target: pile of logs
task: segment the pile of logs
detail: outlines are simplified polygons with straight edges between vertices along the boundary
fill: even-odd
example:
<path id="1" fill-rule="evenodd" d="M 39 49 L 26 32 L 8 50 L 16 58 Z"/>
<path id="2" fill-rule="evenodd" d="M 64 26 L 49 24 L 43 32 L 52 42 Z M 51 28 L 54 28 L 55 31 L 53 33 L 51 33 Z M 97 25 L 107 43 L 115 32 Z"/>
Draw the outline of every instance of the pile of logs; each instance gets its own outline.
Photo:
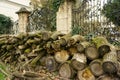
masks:
<path id="1" fill-rule="evenodd" d="M 30 77 L 24 80 L 43 80 L 39 78 L 41 77 L 39 70 L 40 69 L 46 69 L 46 71 L 53 72 L 57 72 L 60 78 L 60 79 L 57 80 L 120 80 L 120 49 L 118 49 L 111 45 L 106 39 L 106 38 L 100 36 L 93 38 L 91 42 L 86 40 L 84 36 L 79 35 L 63 34 L 60 32 L 56 32 L 38 31 L 40 32 L 30 33 L 22 33 L 18 35 L 14 36 L 6 35 L 0 36 L 0 60 L 7 65 L 10 65 L 12 76 L 24 79 L 27 75 L 27 77 Z M 33 79 L 29 79 L 29 78 L 32 78 Z M 42 66 L 43 68 L 40 67 Z"/>

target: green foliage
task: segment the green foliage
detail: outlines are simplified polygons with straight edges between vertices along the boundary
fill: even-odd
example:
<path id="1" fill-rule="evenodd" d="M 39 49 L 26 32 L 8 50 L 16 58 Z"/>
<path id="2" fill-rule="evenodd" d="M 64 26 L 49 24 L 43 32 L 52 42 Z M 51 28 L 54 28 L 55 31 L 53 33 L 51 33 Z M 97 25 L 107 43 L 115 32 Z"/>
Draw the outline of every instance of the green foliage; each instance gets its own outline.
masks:
<path id="1" fill-rule="evenodd" d="M 62 4 L 66 1 L 65 0 L 53 0 L 52 6 L 53 5 L 52 7 L 54 11 L 55 9 L 55 12 L 57 12 L 61 4 Z M 76 0 L 66 0 L 69 2 L 73 2 L 74 4 Z"/>
<path id="2" fill-rule="evenodd" d="M 78 26 L 73 26 L 72 29 L 71 33 L 73 34 L 71 35 L 79 34 L 83 31 L 82 27 Z"/>
<path id="3" fill-rule="evenodd" d="M 0 80 L 5 80 L 5 77 L 3 73 L 0 73 Z"/>
<path id="4" fill-rule="evenodd" d="M 13 24 L 12 20 L 8 17 L 2 14 L 0 14 L 0 34 L 4 34 L 5 32 L 5 34 L 10 33 L 10 29 Z"/>
<path id="5" fill-rule="evenodd" d="M 52 7 L 55 12 L 57 12 L 61 4 L 64 3 L 65 0 L 53 0 L 53 4 L 52 2 L 53 6 Z"/>
<path id="6" fill-rule="evenodd" d="M 110 1 L 106 4 L 104 6 L 102 12 L 109 20 L 110 21 L 112 21 L 115 25 L 120 26 L 120 0 L 113 0 L 111 1 Z"/>
<path id="7" fill-rule="evenodd" d="M 0 80 L 5 80 L 5 76 L 1 71 L 2 70 L 4 70 L 4 67 L 0 64 Z"/>

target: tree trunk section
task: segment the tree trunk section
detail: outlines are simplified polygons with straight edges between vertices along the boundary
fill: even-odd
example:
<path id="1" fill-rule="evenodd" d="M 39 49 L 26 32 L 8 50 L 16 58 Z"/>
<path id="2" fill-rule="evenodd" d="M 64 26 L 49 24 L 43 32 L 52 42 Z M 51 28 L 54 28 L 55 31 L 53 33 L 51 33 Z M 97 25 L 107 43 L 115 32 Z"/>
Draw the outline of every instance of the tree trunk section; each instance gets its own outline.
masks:
<path id="1" fill-rule="evenodd" d="M 84 52 L 85 48 L 91 45 L 90 44 L 90 43 L 85 41 L 83 42 L 81 42 L 77 44 L 77 48 L 78 52 Z"/>
<path id="2" fill-rule="evenodd" d="M 100 55 L 100 57 L 103 57 L 105 54 L 110 52 L 111 50 L 110 51 L 110 46 L 108 45 L 103 45 L 99 47 L 98 50 L 98 51 Z"/>
<path id="3" fill-rule="evenodd" d="M 83 41 L 85 41 L 85 38 L 83 36 L 77 35 L 75 35 L 71 37 L 68 41 L 68 46 L 67 44 L 68 47 L 73 45 L 78 42 Z"/>
<path id="4" fill-rule="evenodd" d="M 71 56 L 72 56 L 78 52 L 75 46 L 73 46 L 68 49 L 68 50 Z"/>
<path id="5" fill-rule="evenodd" d="M 99 76 L 103 74 L 104 74 L 104 72 L 102 68 L 102 60 L 96 59 L 98 60 L 93 60 L 90 64 L 89 66 L 91 71 L 95 76 Z"/>
<path id="6" fill-rule="evenodd" d="M 78 53 L 74 54 L 74 55 L 71 62 L 72 67 L 77 70 L 83 70 L 86 66 L 87 59 L 85 55 L 83 54 Z"/>
<path id="7" fill-rule="evenodd" d="M 61 77 L 69 79 L 73 77 L 75 72 L 74 71 L 70 65 L 70 64 L 66 62 L 62 64 L 59 69 L 59 74 Z"/>
<path id="8" fill-rule="evenodd" d="M 55 40 L 59 38 L 59 36 L 63 36 L 64 34 L 59 31 L 57 31 L 53 33 L 50 38 L 53 40 Z"/>
<path id="9" fill-rule="evenodd" d="M 69 59 L 69 55 L 67 51 L 65 50 L 61 50 L 60 52 L 56 52 L 54 56 L 56 61 L 59 63 L 61 63 L 65 62 Z"/>
<path id="10" fill-rule="evenodd" d="M 105 74 L 100 76 L 95 80 L 118 80 L 120 79 L 115 79 L 115 77 L 110 76 L 112 75 L 107 75 Z"/>
<path id="11" fill-rule="evenodd" d="M 117 71 L 117 54 L 114 52 L 109 53 L 105 54 L 103 58 L 103 62 L 102 67 L 105 72 L 110 73 L 116 73 Z"/>
<path id="12" fill-rule="evenodd" d="M 96 80 L 94 75 L 92 73 L 89 68 L 85 68 L 84 70 L 80 71 L 78 71 L 77 75 L 79 80 Z"/>
<path id="13" fill-rule="evenodd" d="M 47 70 L 51 72 L 57 70 L 57 64 L 54 58 L 55 57 L 49 56 L 47 58 L 46 56 L 45 65 Z"/>
<path id="14" fill-rule="evenodd" d="M 99 54 L 96 47 L 92 46 L 88 46 L 85 50 L 86 57 L 91 60 L 97 59 L 99 56 Z"/>
<path id="15" fill-rule="evenodd" d="M 117 50 L 117 58 L 120 63 L 120 50 Z"/>

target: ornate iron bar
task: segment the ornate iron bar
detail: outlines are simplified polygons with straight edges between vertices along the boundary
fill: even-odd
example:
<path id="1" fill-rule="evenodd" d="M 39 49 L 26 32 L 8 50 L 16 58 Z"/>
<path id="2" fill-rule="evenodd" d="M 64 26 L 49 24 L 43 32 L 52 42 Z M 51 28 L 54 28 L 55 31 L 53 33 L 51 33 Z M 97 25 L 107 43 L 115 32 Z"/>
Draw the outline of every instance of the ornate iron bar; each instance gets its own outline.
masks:
<path id="1" fill-rule="evenodd" d="M 79 34 L 87 36 L 88 35 L 92 35 L 93 37 L 97 35 L 101 35 L 106 37 L 110 40 L 112 40 L 112 39 L 120 41 L 120 29 L 117 29 L 120 27 L 117 27 L 111 22 L 102 14 L 102 10 L 104 5 L 111 1 L 112 0 L 82 0 L 84 1 L 80 3 L 83 4 L 78 7 L 80 8 L 77 8 L 73 7 L 73 29 L 75 31 L 74 29 L 77 29 L 75 30 L 79 33 Z M 116 12 L 112 12 L 115 13 L 120 12 L 118 11 Z M 78 30 L 79 28 L 79 31 L 77 31 Z"/>

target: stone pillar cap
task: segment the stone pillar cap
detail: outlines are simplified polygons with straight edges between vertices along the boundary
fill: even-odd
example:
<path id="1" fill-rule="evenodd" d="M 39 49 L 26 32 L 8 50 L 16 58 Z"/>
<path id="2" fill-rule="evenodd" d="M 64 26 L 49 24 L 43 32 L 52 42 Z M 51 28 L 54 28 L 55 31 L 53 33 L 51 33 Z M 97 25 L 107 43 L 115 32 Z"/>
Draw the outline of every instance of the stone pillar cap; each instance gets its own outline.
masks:
<path id="1" fill-rule="evenodd" d="M 23 8 L 19 8 L 21 9 L 15 13 L 17 14 L 22 13 L 30 13 L 30 11 L 28 11 L 25 7 L 21 7 Z"/>

